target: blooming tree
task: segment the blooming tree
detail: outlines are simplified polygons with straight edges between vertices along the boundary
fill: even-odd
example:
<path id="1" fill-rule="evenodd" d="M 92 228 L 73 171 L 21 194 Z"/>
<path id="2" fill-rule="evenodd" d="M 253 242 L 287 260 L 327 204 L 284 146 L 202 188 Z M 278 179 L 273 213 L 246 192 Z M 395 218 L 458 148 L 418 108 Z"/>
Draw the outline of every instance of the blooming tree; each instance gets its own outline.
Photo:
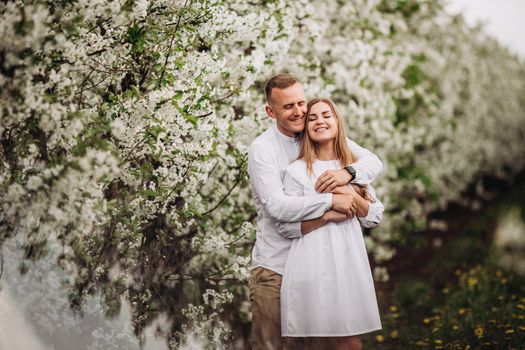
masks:
<path id="1" fill-rule="evenodd" d="M 462 190 L 485 174 L 509 177 L 524 168 L 525 65 L 478 29 L 469 29 L 460 18 L 446 15 L 440 3 L 420 0 L 282 1 L 161 0 L 157 1 L 7 1 L 0 5 L 0 122 L 0 186 L 1 190 L 0 243 L 17 236 L 27 259 L 38 259 L 54 247 L 61 247 L 56 261 L 64 271 L 71 290 L 71 306 L 81 308 L 87 295 L 101 293 L 110 314 L 117 314 L 122 296 L 131 302 L 134 328 L 137 335 L 159 315 L 167 315 L 173 325 L 171 343 L 176 348 L 191 334 L 217 345 L 224 341 L 228 326 L 240 327 L 249 320 L 245 279 L 254 237 L 255 214 L 246 177 L 246 155 L 249 142 L 270 124 L 262 109 L 264 81 L 278 71 L 292 71 L 304 84 L 309 96 L 330 96 L 342 108 L 351 137 L 380 155 L 385 165 L 385 174 L 375 185 L 388 210 L 384 223 L 367 237 L 367 245 L 377 263 L 387 261 L 395 254 L 391 244 L 406 241 L 410 232 L 425 226 L 427 213 L 460 198 Z M 376 276 L 385 278 L 385 270 L 379 266 Z"/>

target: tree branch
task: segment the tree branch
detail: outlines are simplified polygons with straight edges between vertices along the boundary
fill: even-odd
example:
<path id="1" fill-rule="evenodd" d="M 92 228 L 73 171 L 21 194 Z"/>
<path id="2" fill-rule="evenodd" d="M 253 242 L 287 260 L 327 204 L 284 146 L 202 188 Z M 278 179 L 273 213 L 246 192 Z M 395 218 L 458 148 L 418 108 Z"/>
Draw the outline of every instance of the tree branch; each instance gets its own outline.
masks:
<path id="1" fill-rule="evenodd" d="M 175 28 L 171 37 L 168 49 L 168 52 L 165 58 L 163 66 L 161 73 L 161 75 L 158 82 L 158 87 L 160 88 L 164 77 L 169 57 L 171 56 L 171 52 L 176 33 L 178 31 L 183 14 L 184 11 L 182 9 L 186 8 L 188 1 L 189 0 L 186 0 L 183 6 L 179 12 Z"/>

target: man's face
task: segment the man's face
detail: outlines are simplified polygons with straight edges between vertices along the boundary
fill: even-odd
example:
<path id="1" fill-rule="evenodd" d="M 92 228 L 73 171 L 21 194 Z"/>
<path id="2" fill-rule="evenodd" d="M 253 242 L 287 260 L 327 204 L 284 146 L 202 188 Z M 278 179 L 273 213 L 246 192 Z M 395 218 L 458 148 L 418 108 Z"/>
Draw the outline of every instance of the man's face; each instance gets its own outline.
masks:
<path id="1" fill-rule="evenodd" d="M 276 120 L 278 130 L 288 136 L 293 137 L 298 133 L 302 132 L 304 128 L 304 122 L 307 106 L 305 94 L 302 85 L 297 83 L 289 87 L 283 89 L 273 88 L 270 100 L 266 108 L 267 115 Z"/>

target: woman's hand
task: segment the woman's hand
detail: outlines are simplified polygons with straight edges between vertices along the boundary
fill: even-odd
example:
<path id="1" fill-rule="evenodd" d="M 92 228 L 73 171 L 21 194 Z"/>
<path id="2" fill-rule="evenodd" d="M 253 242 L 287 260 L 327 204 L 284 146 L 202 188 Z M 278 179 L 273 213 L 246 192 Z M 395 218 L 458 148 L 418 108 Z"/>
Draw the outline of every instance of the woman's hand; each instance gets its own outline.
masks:
<path id="1" fill-rule="evenodd" d="M 348 217 L 346 214 L 333 210 L 328 210 L 323 216 L 323 218 L 329 222 L 340 222 L 344 221 L 348 219 Z"/>

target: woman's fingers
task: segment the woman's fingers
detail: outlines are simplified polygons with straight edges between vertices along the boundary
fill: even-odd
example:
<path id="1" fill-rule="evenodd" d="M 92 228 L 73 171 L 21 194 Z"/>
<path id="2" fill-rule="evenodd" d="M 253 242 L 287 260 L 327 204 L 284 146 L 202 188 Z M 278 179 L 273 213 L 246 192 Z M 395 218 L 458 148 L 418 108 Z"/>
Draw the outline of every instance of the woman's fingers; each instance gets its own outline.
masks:
<path id="1" fill-rule="evenodd" d="M 357 205 L 355 201 L 352 201 L 352 202 L 349 207 L 348 212 L 348 216 L 349 218 L 353 218 L 356 215 L 357 211 Z"/>
<path id="2" fill-rule="evenodd" d="M 336 212 L 336 214 L 334 216 L 334 220 L 335 222 L 339 222 L 344 221 L 348 219 L 348 216 L 345 214 L 344 213 Z"/>

